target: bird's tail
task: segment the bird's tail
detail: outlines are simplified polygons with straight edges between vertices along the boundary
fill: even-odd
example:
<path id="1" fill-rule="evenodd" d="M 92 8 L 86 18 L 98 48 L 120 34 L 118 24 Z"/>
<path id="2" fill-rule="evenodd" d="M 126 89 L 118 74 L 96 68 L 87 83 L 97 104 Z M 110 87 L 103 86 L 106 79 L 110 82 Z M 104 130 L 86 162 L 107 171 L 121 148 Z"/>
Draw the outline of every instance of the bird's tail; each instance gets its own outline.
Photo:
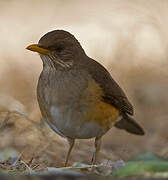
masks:
<path id="1" fill-rule="evenodd" d="M 142 127 L 132 118 L 126 114 L 123 114 L 122 117 L 122 119 L 115 124 L 115 128 L 116 127 L 120 129 L 123 129 L 130 133 L 138 135 L 144 135 L 145 133 Z"/>

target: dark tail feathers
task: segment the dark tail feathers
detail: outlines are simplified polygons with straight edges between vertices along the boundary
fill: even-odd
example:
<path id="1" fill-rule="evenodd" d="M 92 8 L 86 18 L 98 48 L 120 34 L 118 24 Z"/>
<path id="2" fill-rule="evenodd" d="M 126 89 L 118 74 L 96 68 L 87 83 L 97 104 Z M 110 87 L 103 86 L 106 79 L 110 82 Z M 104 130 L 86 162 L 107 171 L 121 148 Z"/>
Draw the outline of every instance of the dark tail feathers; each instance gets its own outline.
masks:
<path id="1" fill-rule="evenodd" d="M 141 126 L 139 125 L 138 124 L 135 120 L 126 114 L 121 115 L 123 116 L 123 118 L 115 124 L 115 128 L 116 127 L 120 129 L 123 129 L 130 133 L 132 133 L 138 135 L 144 135 L 145 133 Z"/>

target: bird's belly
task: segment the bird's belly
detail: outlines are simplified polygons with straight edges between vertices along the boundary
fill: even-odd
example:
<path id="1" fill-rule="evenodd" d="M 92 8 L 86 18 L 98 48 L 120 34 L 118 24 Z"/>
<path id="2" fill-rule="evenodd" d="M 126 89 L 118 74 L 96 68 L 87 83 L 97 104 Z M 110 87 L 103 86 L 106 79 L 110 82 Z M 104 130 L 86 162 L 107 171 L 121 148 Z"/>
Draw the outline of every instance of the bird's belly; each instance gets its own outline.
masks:
<path id="1" fill-rule="evenodd" d="M 85 121 L 85 120 L 83 115 L 79 112 L 75 111 L 70 108 L 60 108 L 53 106 L 52 106 L 50 110 L 50 117 L 51 117 L 48 121 L 48 123 L 53 130 L 60 135 L 62 135 L 66 137 L 74 138 L 85 139 L 100 136 L 106 132 L 105 128 L 103 128 L 98 124 L 95 122 L 89 121 L 91 122 Z"/>
<path id="2" fill-rule="evenodd" d="M 50 88 L 51 93 L 48 93 L 48 89 L 43 88 L 43 94 L 40 98 L 43 100 L 43 104 L 40 102 L 41 110 L 47 114 L 43 113 L 48 123 L 53 130 L 57 133 L 66 137 L 84 139 L 96 137 L 99 137 L 105 134 L 114 124 L 118 118 L 119 112 L 116 108 L 111 105 L 104 102 L 102 98 L 103 96 L 103 92 L 99 85 L 93 80 L 88 80 L 90 81 L 86 81 L 86 86 L 82 86 L 79 90 L 78 85 L 74 86 L 65 83 L 60 86 L 54 88 Z M 65 88 L 69 90 L 65 94 Z"/>
<path id="3" fill-rule="evenodd" d="M 96 137 L 99 137 L 105 134 L 112 126 L 117 119 L 118 117 L 118 111 L 109 106 L 101 103 L 98 103 L 100 104 L 94 106 L 94 108 L 89 107 L 89 111 L 86 111 L 86 109 L 82 111 L 77 111 L 77 109 L 70 107 L 63 107 L 65 108 L 53 106 L 50 109 L 50 117 L 48 123 L 53 130 L 59 134 L 64 136 L 66 137 L 84 139 Z"/>

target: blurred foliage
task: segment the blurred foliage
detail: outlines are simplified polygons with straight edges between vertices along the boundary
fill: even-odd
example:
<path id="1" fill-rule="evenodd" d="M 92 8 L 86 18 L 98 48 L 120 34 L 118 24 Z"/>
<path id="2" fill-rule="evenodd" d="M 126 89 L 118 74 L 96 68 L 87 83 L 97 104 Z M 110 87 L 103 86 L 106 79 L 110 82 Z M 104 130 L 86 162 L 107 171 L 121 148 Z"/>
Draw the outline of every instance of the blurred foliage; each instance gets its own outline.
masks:
<path id="1" fill-rule="evenodd" d="M 155 178 L 155 173 L 161 172 L 167 172 L 168 170 L 168 160 L 165 160 L 167 159 L 161 157 L 154 153 L 148 153 L 144 154 L 141 154 L 133 157 L 130 161 L 126 162 L 125 167 L 120 169 L 113 174 L 120 177 L 122 177 L 134 175 L 149 175 L 149 172 L 153 178 L 154 176 Z M 162 177 L 162 174 L 160 173 L 160 177 Z M 165 177 L 165 173 L 163 173 L 164 178 Z M 168 179 L 168 176 L 167 177 Z"/>

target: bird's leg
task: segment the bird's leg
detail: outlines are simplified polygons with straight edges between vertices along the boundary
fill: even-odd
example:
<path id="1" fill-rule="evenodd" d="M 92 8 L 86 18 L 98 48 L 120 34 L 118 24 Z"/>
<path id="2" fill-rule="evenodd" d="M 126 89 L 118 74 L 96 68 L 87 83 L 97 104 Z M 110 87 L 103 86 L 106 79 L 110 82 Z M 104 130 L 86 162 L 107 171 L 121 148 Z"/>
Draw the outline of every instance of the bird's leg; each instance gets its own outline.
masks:
<path id="1" fill-rule="evenodd" d="M 70 156 L 72 150 L 75 142 L 75 139 L 67 138 L 69 145 L 69 149 L 67 154 L 65 164 L 65 168 L 67 166 Z"/>
<path id="2" fill-rule="evenodd" d="M 96 137 L 95 140 L 95 151 L 93 155 L 92 161 L 92 165 L 95 165 L 98 158 L 99 150 L 100 152 L 101 142 L 101 137 Z"/>

